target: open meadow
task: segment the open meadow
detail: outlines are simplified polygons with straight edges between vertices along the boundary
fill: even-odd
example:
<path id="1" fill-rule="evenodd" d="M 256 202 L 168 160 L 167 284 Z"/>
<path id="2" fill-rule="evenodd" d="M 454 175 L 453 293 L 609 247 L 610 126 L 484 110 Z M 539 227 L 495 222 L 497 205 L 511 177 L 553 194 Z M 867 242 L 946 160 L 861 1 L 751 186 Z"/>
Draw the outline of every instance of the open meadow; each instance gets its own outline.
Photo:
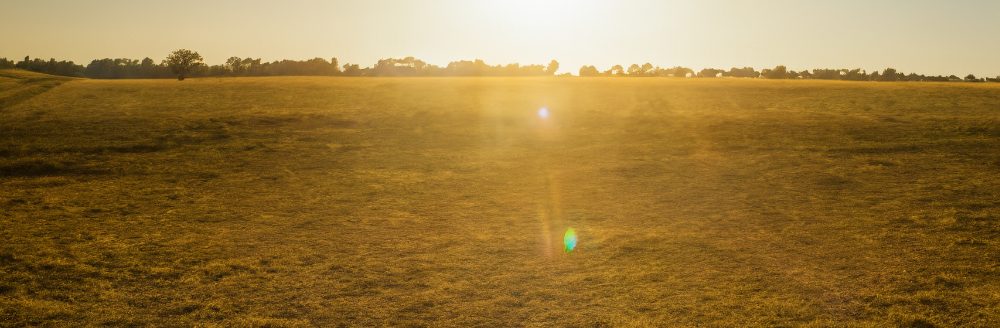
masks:
<path id="1" fill-rule="evenodd" d="M 4 70 L 0 80 L 0 325 L 281 326 L 800 326 L 1000 326 L 1000 83 L 898 83 L 732 79 L 613 78 L 382 78 L 292 77 L 164 80 L 87 80 Z M 575 250 L 565 251 L 562 238 L 569 227 L 579 235 Z"/>

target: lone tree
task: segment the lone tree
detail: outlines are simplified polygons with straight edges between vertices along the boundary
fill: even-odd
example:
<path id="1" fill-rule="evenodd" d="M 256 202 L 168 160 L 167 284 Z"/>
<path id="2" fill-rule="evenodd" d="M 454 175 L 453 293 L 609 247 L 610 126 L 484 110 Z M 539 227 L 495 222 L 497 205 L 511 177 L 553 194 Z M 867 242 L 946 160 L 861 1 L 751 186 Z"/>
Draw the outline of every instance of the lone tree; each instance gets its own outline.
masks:
<path id="1" fill-rule="evenodd" d="M 185 49 L 181 49 L 175 51 L 168 55 L 165 61 L 167 65 L 177 77 L 179 81 L 183 81 L 187 74 L 188 74 L 195 68 L 203 64 L 203 59 L 201 55 L 195 52 Z"/>
<path id="2" fill-rule="evenodd" d="M 556 71 L 557 71 L 559 67 L 559 64 L 555 59 L 551 60 L 547 67 L 545 68 L 545 72 L 550 75 L 554 75 Z"/>

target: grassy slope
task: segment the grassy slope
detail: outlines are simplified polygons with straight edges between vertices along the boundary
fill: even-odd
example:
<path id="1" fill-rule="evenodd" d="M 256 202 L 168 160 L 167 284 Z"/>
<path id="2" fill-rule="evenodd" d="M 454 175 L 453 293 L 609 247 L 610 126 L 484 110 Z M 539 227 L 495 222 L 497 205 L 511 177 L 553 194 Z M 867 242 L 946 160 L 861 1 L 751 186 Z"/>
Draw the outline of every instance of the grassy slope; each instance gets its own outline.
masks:
<path id="1" fill-rule="evenodd" d="M 55 87 L 67 81 L 73 80 L 73 78 L 49 75 L 22 70 L 0 69 L 0 109 L 10 107 Z"/>
<path id="2" fill-rule="evenodd" d="M 0 110 L 0 260 L 0 323 L 33 323 L 291 325 L 377 324 L 496 325 L 854 325 L 886 324 L 987 325 L 1000 321 L 1000 89 L 995 85 L 962 84 L 652 79 L 492 79 L 239 78 L 178 81 L 73 81 Z M 580 245 L 572 254 L 561 252 L 561 233 L 569 226 L 579 231 Z M 545 122 L 534 116 L 540 106 L 549 106 L 553 116 Z"/>

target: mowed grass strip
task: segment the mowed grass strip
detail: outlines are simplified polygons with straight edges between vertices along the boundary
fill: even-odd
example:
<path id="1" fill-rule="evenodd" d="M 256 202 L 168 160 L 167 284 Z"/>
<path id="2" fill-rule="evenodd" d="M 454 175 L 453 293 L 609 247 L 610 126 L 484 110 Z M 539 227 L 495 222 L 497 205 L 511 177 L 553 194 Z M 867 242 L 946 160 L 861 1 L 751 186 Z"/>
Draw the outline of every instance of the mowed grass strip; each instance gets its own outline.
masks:
<path id="1" fill-rule="evenodd" d="M 72 80 L 0 108 L 0 289 L 0 321 L 3 325 L 438 326 L 884 326 L 992 326 L 1000 320 L 1000 87 L 990 84 L 885 83 L 709 79 L 517 78 L 325 78 L 285 77 L 170 80 Z M 580 238 L 574 251 L 564 252 L 562 234 L 572 226 Z M 548 119 L 536 115 L 541 107 L 549 108 Z"/>

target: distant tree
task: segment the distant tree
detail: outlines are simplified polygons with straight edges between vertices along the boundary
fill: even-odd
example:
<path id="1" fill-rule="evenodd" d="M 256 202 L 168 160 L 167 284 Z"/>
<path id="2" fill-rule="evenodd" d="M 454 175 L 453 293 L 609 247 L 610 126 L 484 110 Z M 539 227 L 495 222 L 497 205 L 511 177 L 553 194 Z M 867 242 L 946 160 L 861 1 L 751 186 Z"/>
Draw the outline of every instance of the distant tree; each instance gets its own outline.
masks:
<path id="1" fill-rule="evenodd" d="M 186 76 L 203 64 L 203 57 L 196 52 L 185 49 L 180 49 L 173 52 L 167 56 L 165 63 L 177 77 L 179 81 L 183 81 Z"/>
<path id="2" fill-rule="evenodd" d="M 347 63 L 343 65 L 344 71 L 343 69 L 343 74 L 347 76 L 360 76 L 361 74 L 361 70 L 359 66 L 360 65 Z"/>
<path id="3" fill-rule="evenodd" d="M 337 72 L 325 59 L 318 57 L 304 61 L 293 61 L 297 75 L 335 75 Z"/>
<path id="4" fill-rule="evenodd" d="M 705 68 L 698 72 L 697 77 L 707 78 L 711 78 L 720 77 L 725 71 L 718 69 L 709 68 Z"/>
<path id="5" fill-rule="evenodd" d="M 238 75 L 244 72 L 243 65 L 243 59 L 234 56 L 227 59 L 225 66 L 230 73 L 234 75 Z"/>
<path id="6" fill-rule="evenodd" d="M 489 67 L 482 59 L 477 59 L 472 61 L 466 60 L 456 61 L 450 62 L 445 68 L 446 75 L 457 76 L 483 76 L 488 71 Z"/>
<path id="7" fill-rule="evenodd" d="M 248 58 L 243 58 L 240 65 L 244 71 L 246 75 L 252 75 L 257 76 L 264 75 L 268 74 L 265 63 L 262 63 L 260 58 L 252 59 L 254 58 L 246 57 Z"/>
<path id="8" fill-rule="evenodd" d="M 579 72 L 579 76 L 583 77 L 584 76 L 597 76 L 601 74 L 595 66 L 591 66 L 585 65 L 580 68 Z"/>
<path id="9" fill-rule="evenodd" d="M 880 78 L 879 81 L 897 81 L 898 79 L 897 73 L 896 69 L 892 68 L 886 68 L 882 73 Z"/>
<path id="10" fill-rule="evenodd" d="M 490 65 L 479 59 L 454 61 L 443 67 L 429 64 L 413 57 L 399 58 L 390 58 L 380 59 L 372 68 L 362 68 L 357 65 L 345 64 L 343 73 L 337 72 L 328 72 L 332 74 L 342 74 L 348 76 L 534 76 L 555 75 L 554 71 L 558 70 L 558 62 L 553 61 L 547 65 L 523 65 L 516 63 L 512 63 L 504 65 Z"/>
<path id="11" fill-rule="evenodd" d="M 654 66 L 650 63 L 648 62 L 643 64 L 640 68 L 641 70 L 641 74 L 644 76 L 649 76 L 653 74 Z"/>
<path id="12" fill-rule="evenodd" d="M 624 68 L 620 65 L 614 65 L 607 71 L 606 72 L 607 75 L 613 75 L 618 76 L 626 74 Z"/>
<path id="13" fill-rule="evenodd" d="M 868 80 L 871 81 L 881 81 L 882 78 L 880 73 L 877 70 L 868 76 Z"/>
<path id="14" fill-rule="evenodd" d="M 641 67 L 637 64 L 632 64 L 628 67 L 627 74 L 630 76 L 640 76 L 642 75 L 642 71 Z"/>
<path id="15" fill-rule="evenodd" d="M 978 79 L 975 75 L 971 74 L 968 74 L 964 79 L 965 81 L 970 82 L 982 82 L 982 80 Z"/>
<path id="16" fill-rule="evenodd" d="M 111 79 L 124 77 L 124 65 L 121 65 L 121 60 L 116 61 L 115 59 L 107 58 L 103 59 L 90 61 L 92 62 L 86 66 L 84 73 L 87 77 L 99 79 Z"/>
<path id="17" fill-rule="evenodd" d="M 411 76 L 424 75 L 423 72 L 427 65 L 423 61 L 415 59 L 414 57 L 408 57 L 401 59 L 392 58 L 384 59 L 380 59 L 372 69 L 371 75 L 376 76 Z"/>
<path id="18" fill-rule="evenodd" d="M 629 77 L 638 77 L 655 76 L 655 69 L 652 64 L 647 62 L 641 65 L 635 64 L 631 64 L 628 68 L 626 72 Z"/>
<path id="19" fill-rule="evenodd" d="M 550 61 L 550 63 L 546 66 L 545 70 L 546 74 L 550 75 L 554 75 L 556 71 L 558 71 L 559 67 L 559 63 L 555 60 L 554 59 Z"/>
<path id="20" fill-rule="evenodd" d="M 768 69 L 761 72 L 763 77 L 769 79 L 785 79 L 789 77 L 786 67 L 782 65 L 778 65 L 773 69 Z"/>
<path id="21" fill-rule="evenodd" d="M 725 76 L 744 78 L 756 78 L 760 76 L 760 73 L 755 70 L 754 68 L 750 67 L 746 67 L 740 68 L 732 67 L 726 74 L 725 72 Z"/>
<path id="22" fill-rule="evenodd" d="M 213 65 L 206 68 L 208 69 L 199 70 L 199 72 L 206 76 L 224 76 L 232 73 L 226 65 Z"/>
<path id="23" fill-rule="evenodd" d="M 76 64 L 71 61 L 56 61 L 53 57 L 46 61 L 39 58 L 30 59 L 27 55 L 23 61 L 12 64 L 14 68 L 54 75 L 71 76 L 80 76 L 83 70 L 82 66 Z"/>
<path id="24" fill-rule="evenodd" d="M 845 70 L 842 70 L 841 78 L 844 80 L 855 81 L 863 81 L 868 79 L 868 76 L 865 70 L 859 69 Z"/>
<path id="25" fill-rule="evenodd" d="M 657 76 L 670 77 L 688 77 L 695 76 L 694 71 L 689 68 L 679 66 L 675 66 L 675 67 L 663 69 L 659 68 L 654 68 L 653 75 Z"/>
<path id="26" fill-rule="evenodd" d="M 332 57 L 330 63 L 331 68 L 332 66 L 332 72 L 336 75 L 340 73 L 339 61 L 338 60 L 336 57 Z"/>
<path id="27" fill-rule="evenodd" d="M 519 68 L 515 76 L 534 76 L 547 75 L 551 75 L 545 71 L 545 66 L 541 65 L 523 65 L 519 67 Z"/>
<path id="28" fill-rule="evenodd" d="M 813 69 L 811 75 L 810 73 L 811 78 L 815 79 L 830 80 L 836 80 L 841 79 L 843 74 L 843 70 L 833 69 Z"/>

